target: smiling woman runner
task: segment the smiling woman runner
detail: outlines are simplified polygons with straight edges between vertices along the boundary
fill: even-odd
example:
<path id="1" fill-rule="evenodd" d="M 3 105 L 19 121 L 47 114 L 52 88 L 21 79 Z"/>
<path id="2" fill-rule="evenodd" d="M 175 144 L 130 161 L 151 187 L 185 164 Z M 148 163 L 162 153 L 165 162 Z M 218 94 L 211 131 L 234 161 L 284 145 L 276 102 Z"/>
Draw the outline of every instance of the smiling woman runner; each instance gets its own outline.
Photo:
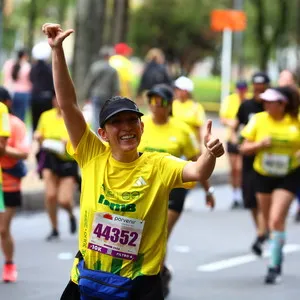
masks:
<path id="1" fill-rule="evenodd" d="M 291 204 L 295 197 L 296 191 L 299 186 L 300 166 L 300 123 L 298 119 L 299 103 L 299 94 L 295 89 L 288 87 L 282 87 L 278 88 L 270 88 L 260 95 L 263 102 L 265 111 L 254 115 L 243 129 L 241 134 L 245 139 L 240 149 L 244 155 L 255 154 L 255 158 L 253 166 L 256 173 L 254 180 L 257 199 L 265 221 L 270 231 L 270 261 L 269 266 L 265 280 L 265 284 L 274 284 L 278 282 L 280 278 L 283 259 L 283 254 L 282 250 L 286 239 L 285 226 L 287 215 Z"/>
<path id="2" fill-rule="evenodd" d="M 208 121 L 204 139 L 206 149 L 196 162 L 188 162 L 164 153 L 139 153 L 137 149 L 143 132 L 143 124 L 140 119 L 142 115 L 135 103 L 127 98 L 115 97 L 106 101 L 100 113 L 101 126 L 98 130 L 101 140 L 89 129 L 77 104 L 75 90 L 67 68 L 62 45 L 63 40 L 72 33 L 72 29 L 63 31 L 58 24 L 43 24 L 43 30 L 52 49 L 52 63 L 56 95 L 70 138 L 69 151 L 77 161 L 81 169 L 82 177 L 82 188 L 80 204 L 80 223 L 79 252 L 74 262 L 70 281 L 60 299 L 98 299 L 163 300 L 163 295 L 159 273 L 166 246 L 167 230 L 167 214 L 168 196 L 171 188 L 183 186 L 184 182 L 207 180 L 213 171 L 217 157 L 223 155 L 224 149 L 220 141 L 211 134 L 212 121 Z M 108 142 L 106 146 L 102 141 Z"/>

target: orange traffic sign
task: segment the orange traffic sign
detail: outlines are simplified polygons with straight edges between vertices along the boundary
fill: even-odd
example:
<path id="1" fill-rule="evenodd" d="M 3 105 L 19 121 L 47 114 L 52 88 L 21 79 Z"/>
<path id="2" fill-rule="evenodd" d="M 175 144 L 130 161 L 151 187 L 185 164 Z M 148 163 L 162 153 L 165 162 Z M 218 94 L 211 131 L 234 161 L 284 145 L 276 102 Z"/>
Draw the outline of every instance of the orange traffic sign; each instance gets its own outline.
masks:
<path id="1" fill-rule="evenodd" d="M 241 31 L 245 30 L 246 26 L 246 22 L 247 22 L 245 13 L 243 11 L 237 10 L 233 10 L 227 9 L 229 10 L 213 10 L 211 13 L 211 26 L 212 30 L 217 31 L 222 31 L 226 28 L 231 30 L 234 31 Z"/>

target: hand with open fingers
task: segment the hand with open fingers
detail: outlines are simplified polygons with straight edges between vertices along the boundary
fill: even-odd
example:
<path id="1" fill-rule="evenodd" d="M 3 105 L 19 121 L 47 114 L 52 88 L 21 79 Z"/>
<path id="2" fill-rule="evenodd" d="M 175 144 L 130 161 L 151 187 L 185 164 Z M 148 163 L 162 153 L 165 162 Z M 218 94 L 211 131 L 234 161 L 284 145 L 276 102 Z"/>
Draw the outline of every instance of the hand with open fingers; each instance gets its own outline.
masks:
<path id="1" fill-rule="evenodd" d="M 42 30 L 45 35 L 47 35 L 48 39 L 48 42 L 51 48 L 60 47 L 61 47 L 62 43 L 66 37 L 67 37 L 72 33 L 75 31 L 73 29 L 69 29 L 65 31 L 62 30 L 59 24 L 51 23 L 46 23 L 42 26 Z"/>
<path id="2" fill-rule="evenodd" d="M 208 120 L 206 126 L 206 131 L 204 137 L 204 144 L 205 146 L 212 156 L 216 157 L 216 158 L 221 156 L 225 153 L 223 145 L 218 138 L 215 138 L 212 134 L 212 120 Z"/>

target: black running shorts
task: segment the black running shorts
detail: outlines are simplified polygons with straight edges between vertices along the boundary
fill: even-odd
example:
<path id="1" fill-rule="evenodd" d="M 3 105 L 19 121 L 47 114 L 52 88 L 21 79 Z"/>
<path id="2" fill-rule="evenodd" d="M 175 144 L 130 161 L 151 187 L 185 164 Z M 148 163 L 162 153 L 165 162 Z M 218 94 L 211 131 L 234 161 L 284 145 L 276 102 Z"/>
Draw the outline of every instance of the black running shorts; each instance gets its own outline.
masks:
<path id="1" fill-rule="evenodd" d="M 76 161 L 72 160 L 66 161 L 61 159 L 54 154 L 50 152 L 42 150 L 38 155 L 39 170 L 48 169 L 52 171 L 53 173 L 59 177 L 65 177 L 72 176 L 76 178 L 78 177 L 78 167 Z"/>
<path id="2" fill-rule="evenodd" d="M 300 184 L 300 167 L 298 168 L 287 175 L 283 177 L 274 177 L 264 176 L 256 172 L 255 173 L 255 188 L 256 192 L 263 193 L 271 193 L 276 189 L 283 189 L 295 194 L 299 188 Z"/>
<path id="3" fill-rule="evenodd" d="M 169 201 L 168 208 L 180 214 L 181 213 L 183 209 L 186 196 L 188 192 L 188 190 L 183 188 L 174 188 L 176 189 L 172 189 L 169 196 Z"/>
<path id="4" fill-rule="evenodd" d="M 227 142 L 227 152 L 230 154 L 239 154 L 238 145 L 240 144 L 233 143 L 231 142 Z"/>
<path id="5" fill-rule="evenodd" d="M 4 201 L 5 207 L 17 207 L 21 206 L 22 202 L 22 195 L 20 191 L 16 191 L 18 192 L 4 192 Z"/>
<path id="6" fill-rule="evenodd" d="M 255 192 L 256 192 L 255 185 L 255 173 L 253 169 L 252 168 L 248 169 L 243 167 L 242 172 L 242 191 L 244 206 L 247 209 L 253 209 L 257 207 L 257 202 Z"/>

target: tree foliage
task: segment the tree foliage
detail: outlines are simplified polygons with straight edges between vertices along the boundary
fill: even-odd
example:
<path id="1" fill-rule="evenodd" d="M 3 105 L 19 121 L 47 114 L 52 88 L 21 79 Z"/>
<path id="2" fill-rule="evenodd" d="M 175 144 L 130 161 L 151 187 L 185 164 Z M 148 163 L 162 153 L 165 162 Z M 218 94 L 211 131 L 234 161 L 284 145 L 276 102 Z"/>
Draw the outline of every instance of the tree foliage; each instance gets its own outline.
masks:
<path id="1" fill-rule="evenodd" d="M 4 18 L 3 29 L 4 34 L 3 39 L 3 48 L 9 51 L 17 47 L 24 46 L 30 49 L 41 33 L 41 27 L 44 22 L 51 20 L 52 22 L 63 23 L 65 20 L 67 11 L 70 6 L 75 6 L 77 0 L 29 0 L 25 1 L 18 1 L 18 3 L 14 5 L 14 9 L 12 14 Z"/>
<path id="2" fill-rule="evenodd" d="M 289 13 L 292 7 L 291 1 L 285 0 L 277 0 L 273 1 L 271 6 L 265 2 L 260 0 L 249 0 L 246 9 L 248 17 L 248 23 L 249 25 L 246 32 L 246 37 L 248 40 L 247 46 L 248 50 L 252 50 L 252 52 L 257 58 L 257 64 L 261 70 L 267 70 L 268 59 L 269 60 L 277 47 L 281 47 L 288 44 L 288 33 L 289 23 L 288 19 Z"/>
<path id="3" fill-rule="evenodd" d="M 166 54 L 168 59 L 172 61 L 178 61 L 181 65 L 185 72 L 189 72 L 194 62 L 214 52 L 220 38 L 220 34 L 210 31 L 210 18 L 211 10 L 217 8 L 228 8 L 231 1 L 227 0 L 191 0 L 187 1 L 181 0 L 149 0 L 136 10 L 132 12 L 130 26 L 129 39 L 134 46 L 136 55 L 144 56 L 147 50 L 152 47 L 160 47 Z"/>

